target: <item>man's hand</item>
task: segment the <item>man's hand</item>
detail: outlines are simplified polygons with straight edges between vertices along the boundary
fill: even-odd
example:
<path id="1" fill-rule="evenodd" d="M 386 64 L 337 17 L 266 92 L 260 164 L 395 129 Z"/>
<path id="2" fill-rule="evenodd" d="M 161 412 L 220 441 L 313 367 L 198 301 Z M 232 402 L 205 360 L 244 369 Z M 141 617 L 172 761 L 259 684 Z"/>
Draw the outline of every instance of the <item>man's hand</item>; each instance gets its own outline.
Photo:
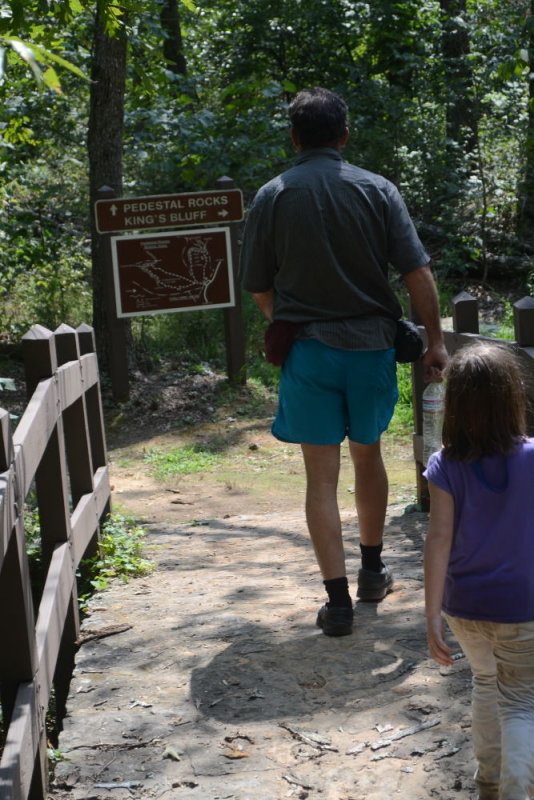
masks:
<path id="1" fill-rule="evenodd" d="M 403 278 L 412 302 L 427 333 L 428 347 L 423 357 L 423 376 L 425 382 L 440 382 L 442 378 L 442 372 L 448 360 L 448 355 L 444 343 L 439 312 L 439 300 L 434 280 L 429 266 L 425 266 L 407 273 Z"/>
<path id="2" fill-rule="evenodd" d="M 427 348 L 423 356 L 423 379 L 425 383 L 436 382 L 441 382 L 443 369 L 444 369 L 448 360 L 448 354 L 445 346 L 443 342 L 437 342 Z"/>

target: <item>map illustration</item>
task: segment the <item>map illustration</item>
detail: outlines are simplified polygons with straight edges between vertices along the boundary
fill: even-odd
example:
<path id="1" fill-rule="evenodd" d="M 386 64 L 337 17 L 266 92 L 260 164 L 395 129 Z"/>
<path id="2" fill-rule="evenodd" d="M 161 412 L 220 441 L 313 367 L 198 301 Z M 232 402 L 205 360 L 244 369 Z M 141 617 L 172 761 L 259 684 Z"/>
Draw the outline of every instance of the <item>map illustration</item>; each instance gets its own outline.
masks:
<path id="1" fill-rule="evenodd" d="M 158 236 L 148 235 L 136 237 L 116 237 L 115 279 L 120 294 L 122 316 L 127 315 L 220 306 L 233 304 L 233 290 L 229 278 L 226 229 L 220 229 L 172 233 Z"/>

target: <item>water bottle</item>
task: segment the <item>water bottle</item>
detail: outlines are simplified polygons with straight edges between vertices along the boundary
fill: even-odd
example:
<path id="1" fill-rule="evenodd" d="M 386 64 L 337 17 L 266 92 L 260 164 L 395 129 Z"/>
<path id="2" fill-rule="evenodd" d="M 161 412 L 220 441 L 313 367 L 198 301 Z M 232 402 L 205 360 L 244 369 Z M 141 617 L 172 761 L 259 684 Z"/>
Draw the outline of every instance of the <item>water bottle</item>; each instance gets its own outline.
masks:
<path id="1" fill-rule="evenodd" d="M 432 382 L 428 384 L 423 393 L 422 398 L 423 434 L 423 463 L 426 467 L 430 455 L 440 449 L 442 444 L 442 431 L 444 412 L 444 397 L 445 391 L 443 383 Z"/>

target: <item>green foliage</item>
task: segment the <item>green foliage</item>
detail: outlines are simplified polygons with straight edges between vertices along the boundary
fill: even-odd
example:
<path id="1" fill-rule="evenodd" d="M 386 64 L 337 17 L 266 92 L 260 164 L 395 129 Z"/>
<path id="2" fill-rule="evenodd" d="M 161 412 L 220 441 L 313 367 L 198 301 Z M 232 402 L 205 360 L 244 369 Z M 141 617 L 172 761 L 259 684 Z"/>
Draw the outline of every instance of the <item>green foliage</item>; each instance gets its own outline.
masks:
<path id="1" fill-rule="evenodd" d="M 437 0 L 376 0 L 372 4 L 355 0 L 302 0 L 298 3 L 232 0 L 180 4 L 180 16 L 187 75 L 173 73 L 162 53 L 161 3 L 152 0 L 115 2 L 111 0 L 0 0 L 0 137 L 0 329 L 12 339 L 37 322 L 53 328 L 61 321 L 74 325 L 91 320 L 91 270 L 89 246 L 86 136 L 90 55 L 95 11 L 102 15 L 110 33 L 125 28 L 129 42 L 124 144 L 124 183 L 126 195 L 208 189 L 223 173 L 231 176 L 244 191 L 247 204 L 258 186 L 291 163 L 293 152 L 287 129 L 287 102 L 300 87 L 318 83 L 342 92 L 349 104 L 351 135 L 345 151 L 346 158 L 395 180 L 404 195 L 444 286 L 468 276 L 485 280 L 508 258 L 529 266 L 522 241 L 517 238 L 518 190 L 524 172 L 529 119 L 528 96 L 530 18 L 522 1 L 468 0 L 463 15 L 449 19 Z M 176 353 L 221 366 L 225 359 L 221 313 L 195 312 L 134 320 L 133 328 L 138 350 L 150 364 Z M 247 332 L 248 374 L 276 387 L 279 372 L 262 358 L 264 322 L 250 308 L 248 295 L 243 305 Z M 444 57 L 444 36 L 462 30 L 469 46 L 455 63 Z M 451 138 L 450 114 L 455 109 L 466 113 L 456 139 Z M 477 119 L 473 148 L 466 145 L 471 119 Z"/>
<path id="2" fill-rule="evenodd" d="M 83 560 L 80 566 L 79 583 L 79 602 L 82 610 L 86 607 L 88 599 L 95 591 L 105 589 L 111 578 L 118 578 L 124 581 L 147 574 L 153 569 L 153 563 L 142 556 L 144 531 L 132 516 L 121 512 L 108 515 L 103 524 L 98 544 L 98 552 L 94 557 Z M 30 495 L 24 510 L 24 525 L 26 545 L 34 591 L 38 597 L 43 585 L 41 537 L 39 515 L 34 496 Z"/>
<path id="3" fill-rule="evenodd" d="M 395 410 L 394 415 L 389 427 L 389 431 L 398 435 L 405 435 L 410 434 L 413 429 L 413 416 L 411 364 L 397 364 L 397 379 L 399 398 Z"/>
<path id="4" fill-rule="evenodd" d="M 220 462 L 220 455 L 212 446 L 198 445 L 185 445 L 165 452 L 155 449 L 148 450 L 145 454 L 145 460 L 150 466 L 152 472 L 158 480 L 163 480 L 176 475 L 182 475 L 215 470 Z"/>
<path id="5" fill-rule="evenodd" d="M 110 579 L 117 578 L 125 582 L 133 578 L 148 574 L 154 569 L 154 563 L 142 557 L 143 541 L 145 535 L 144 531 L 130 515 L 119 512 L 108 515 L 104 523 L 98 544 L 98 553 L 93 558 L 85 560 L 80 564 L 83 575 L 83 583 L 79 595 L 81 608 L 85 608 L 88 599 L 94 591 L 106 589 Z"/>

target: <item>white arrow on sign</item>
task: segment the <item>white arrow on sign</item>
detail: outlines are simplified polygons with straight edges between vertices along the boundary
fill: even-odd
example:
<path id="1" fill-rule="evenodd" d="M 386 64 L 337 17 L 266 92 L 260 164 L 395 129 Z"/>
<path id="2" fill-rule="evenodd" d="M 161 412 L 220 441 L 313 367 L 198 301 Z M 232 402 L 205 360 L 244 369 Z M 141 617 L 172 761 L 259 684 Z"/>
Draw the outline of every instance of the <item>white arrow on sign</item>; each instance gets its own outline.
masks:
<path id="1" fill-rule="evenodd" d="M 116 205 L 114 203 L 110 208 L 112 215 L 115 216 L 118 210 Z"/>
<path id="2" fill-rule="evenodd" d="M 226 210 L 224 209 L 220 211 L 219 210 L 218 215 L 223 217 L 227 216 L 229 212 Z"/>

